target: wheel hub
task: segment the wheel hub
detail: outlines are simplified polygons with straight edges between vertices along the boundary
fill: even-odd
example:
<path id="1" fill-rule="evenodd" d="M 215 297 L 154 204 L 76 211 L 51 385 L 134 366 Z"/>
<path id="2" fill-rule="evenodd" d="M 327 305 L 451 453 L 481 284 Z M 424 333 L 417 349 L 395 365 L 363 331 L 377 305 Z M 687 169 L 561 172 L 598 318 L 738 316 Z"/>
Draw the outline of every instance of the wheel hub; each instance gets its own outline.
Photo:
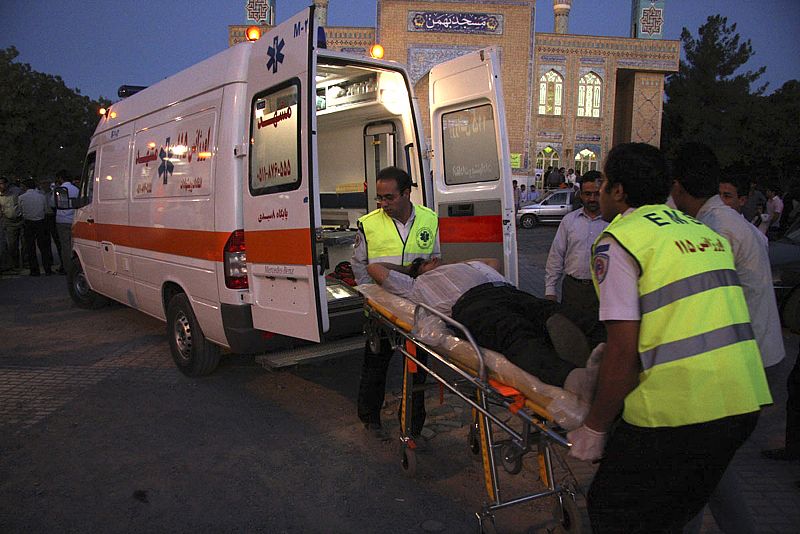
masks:
<path id="1" fill-rule="evenodd" d="M 191 326 L 186 315 L 181 313 L 176 316 L 174 324 L 174 335 L 175 343 L 181 358 L 186 361 L 189 361 L 191 356 L 192 340 Z"/>

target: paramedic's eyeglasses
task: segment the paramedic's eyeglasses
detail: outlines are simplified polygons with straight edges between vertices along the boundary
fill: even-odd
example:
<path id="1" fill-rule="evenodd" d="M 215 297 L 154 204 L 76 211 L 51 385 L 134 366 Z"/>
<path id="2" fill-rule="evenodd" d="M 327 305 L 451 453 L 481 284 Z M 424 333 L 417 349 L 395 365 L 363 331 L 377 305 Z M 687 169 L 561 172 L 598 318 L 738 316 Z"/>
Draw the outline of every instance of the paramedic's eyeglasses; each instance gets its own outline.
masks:
<path id="1" fill-rule="evenodd" d="M 386 195 L 376 195 L 375 200 L 375 201 L 380 202 L 384 201 L 388 202 L 392 202 L 399 197 L 399 195 L 393 194 L 388 194 Z"/>

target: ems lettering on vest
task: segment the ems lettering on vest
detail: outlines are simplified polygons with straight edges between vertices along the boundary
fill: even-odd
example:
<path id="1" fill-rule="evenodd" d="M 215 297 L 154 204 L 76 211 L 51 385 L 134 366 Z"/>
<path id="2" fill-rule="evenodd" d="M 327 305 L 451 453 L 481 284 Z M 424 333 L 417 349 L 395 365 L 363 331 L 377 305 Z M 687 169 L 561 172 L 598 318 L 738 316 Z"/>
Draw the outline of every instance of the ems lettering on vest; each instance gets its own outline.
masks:
<path id="1" fill-rule="evenodd" d="M 684 213 L 677 210 L 666 209 L 664 210 L 658 210 L 643 214 L 641 217 L 659 227 L 692 224 L 703 226 L 703 223 L 692 217 Z M 673 241 L 682 254 L 700 253 L 708 251 L 715 252 L 724 252 L 726 248 L 722 240 L 717 236 L 705 237 L 701 240 L 696 242 L 690 239 L 680 239 Z"/>

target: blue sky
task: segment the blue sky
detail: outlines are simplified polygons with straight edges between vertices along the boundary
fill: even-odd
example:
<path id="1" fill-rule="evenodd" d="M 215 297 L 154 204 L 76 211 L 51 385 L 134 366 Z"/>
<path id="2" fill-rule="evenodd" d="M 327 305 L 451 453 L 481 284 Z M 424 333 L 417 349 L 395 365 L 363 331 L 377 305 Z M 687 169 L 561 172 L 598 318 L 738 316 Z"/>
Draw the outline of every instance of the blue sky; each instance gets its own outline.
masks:
<path id="1" fill-rule="evenodd" d="M 15 46 L 20 52 L 19 60 L 31 64 L 35 70 L 61 76 L 69 87 L 76 87 L 91 97 L 104 96 L 115 101 L 117 88 L 123 84 L 150 85 L 227 47 L 227 24 L 246 24 L 245 0 L 134 0 L 0 0 L 0 47 Z M 709 15 L 720 13 L 737 24 L 738 33 L 751 40 L 756 54 L 747 67 L 753 69 L 766 64 L 768 73 L 761 79 L 770 82 L 769 93 L 790 79 L 800 79 L 800 0 L 666 0 L 666 38 L 678 39 L 684 25 L 695 35 Z M 570 19 L 570 32 L 580 34 L 628 36 L 631 0 L 574 0 Z M 329 25 L 375 26 L 376 0 L 329 0 Z M 551 32 L 553 27 L 552 1 L 538 0 L 536 31 Z M 306 7 L 308 0 L 277 0 L 278 22 Z"/>

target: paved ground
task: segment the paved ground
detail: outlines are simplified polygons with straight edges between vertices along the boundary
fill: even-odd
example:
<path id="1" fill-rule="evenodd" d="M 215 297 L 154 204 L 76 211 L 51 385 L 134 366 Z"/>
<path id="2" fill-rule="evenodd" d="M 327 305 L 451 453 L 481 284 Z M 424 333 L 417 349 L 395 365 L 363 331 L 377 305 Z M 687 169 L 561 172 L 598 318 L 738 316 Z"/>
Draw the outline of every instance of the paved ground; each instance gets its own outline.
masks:
<path id="1" fill-rule="evenodd" d="M 74 308 L 67 297 L 64 277 L 0 278 L 0 532 L 77 531 L 133 531 L 394 532 L 474 532 L 473 514 L 484 501 L 480 465 L 466 450 L 466 413 L 448 395 L 440 406 L 436 389 L 428 395 L 430 447 L 419 455 L 419 472 L 413 481 L 400 475 L 396 445 L 381 445 L 366 439 L 354 416 L 359 358 L 341 358 L 279 372 L 266 372 L 246 356 L 228 357 L 214 376 L 188 380 L 173 368 L 161 322 L 117 304 L 94 312 Z M 800 479 L 800 465 L 761 460 L 758 450 L 782 445 L 786 377 L 798 351 L 798 336 L 786 338 L 789 357 L 769 372 L 776 403 L 765 410 L 756 432 L 735 458 L 734 466 L 762 532 L 796 532 L 800 521 L 800 494 L 793 482 Z M 520 286 L 542 296 L 543 264 L 555 228 L 546 227 L 520 233 Z M 542 532 L 552 527 L 550 498 L 497 514 L 499 532 Z M 515 477 L 501 475 L 507 495 L 538 488 L 535 458 L 526 458 L 524 471 Z M 394 361 L 384 418 L 391 430 L 395 430 L 400 364 Z M 581 488 L 589 487 L 593 467 L 570 461 Z M 718 532 L 707 513 L 703 532 Z"/>

